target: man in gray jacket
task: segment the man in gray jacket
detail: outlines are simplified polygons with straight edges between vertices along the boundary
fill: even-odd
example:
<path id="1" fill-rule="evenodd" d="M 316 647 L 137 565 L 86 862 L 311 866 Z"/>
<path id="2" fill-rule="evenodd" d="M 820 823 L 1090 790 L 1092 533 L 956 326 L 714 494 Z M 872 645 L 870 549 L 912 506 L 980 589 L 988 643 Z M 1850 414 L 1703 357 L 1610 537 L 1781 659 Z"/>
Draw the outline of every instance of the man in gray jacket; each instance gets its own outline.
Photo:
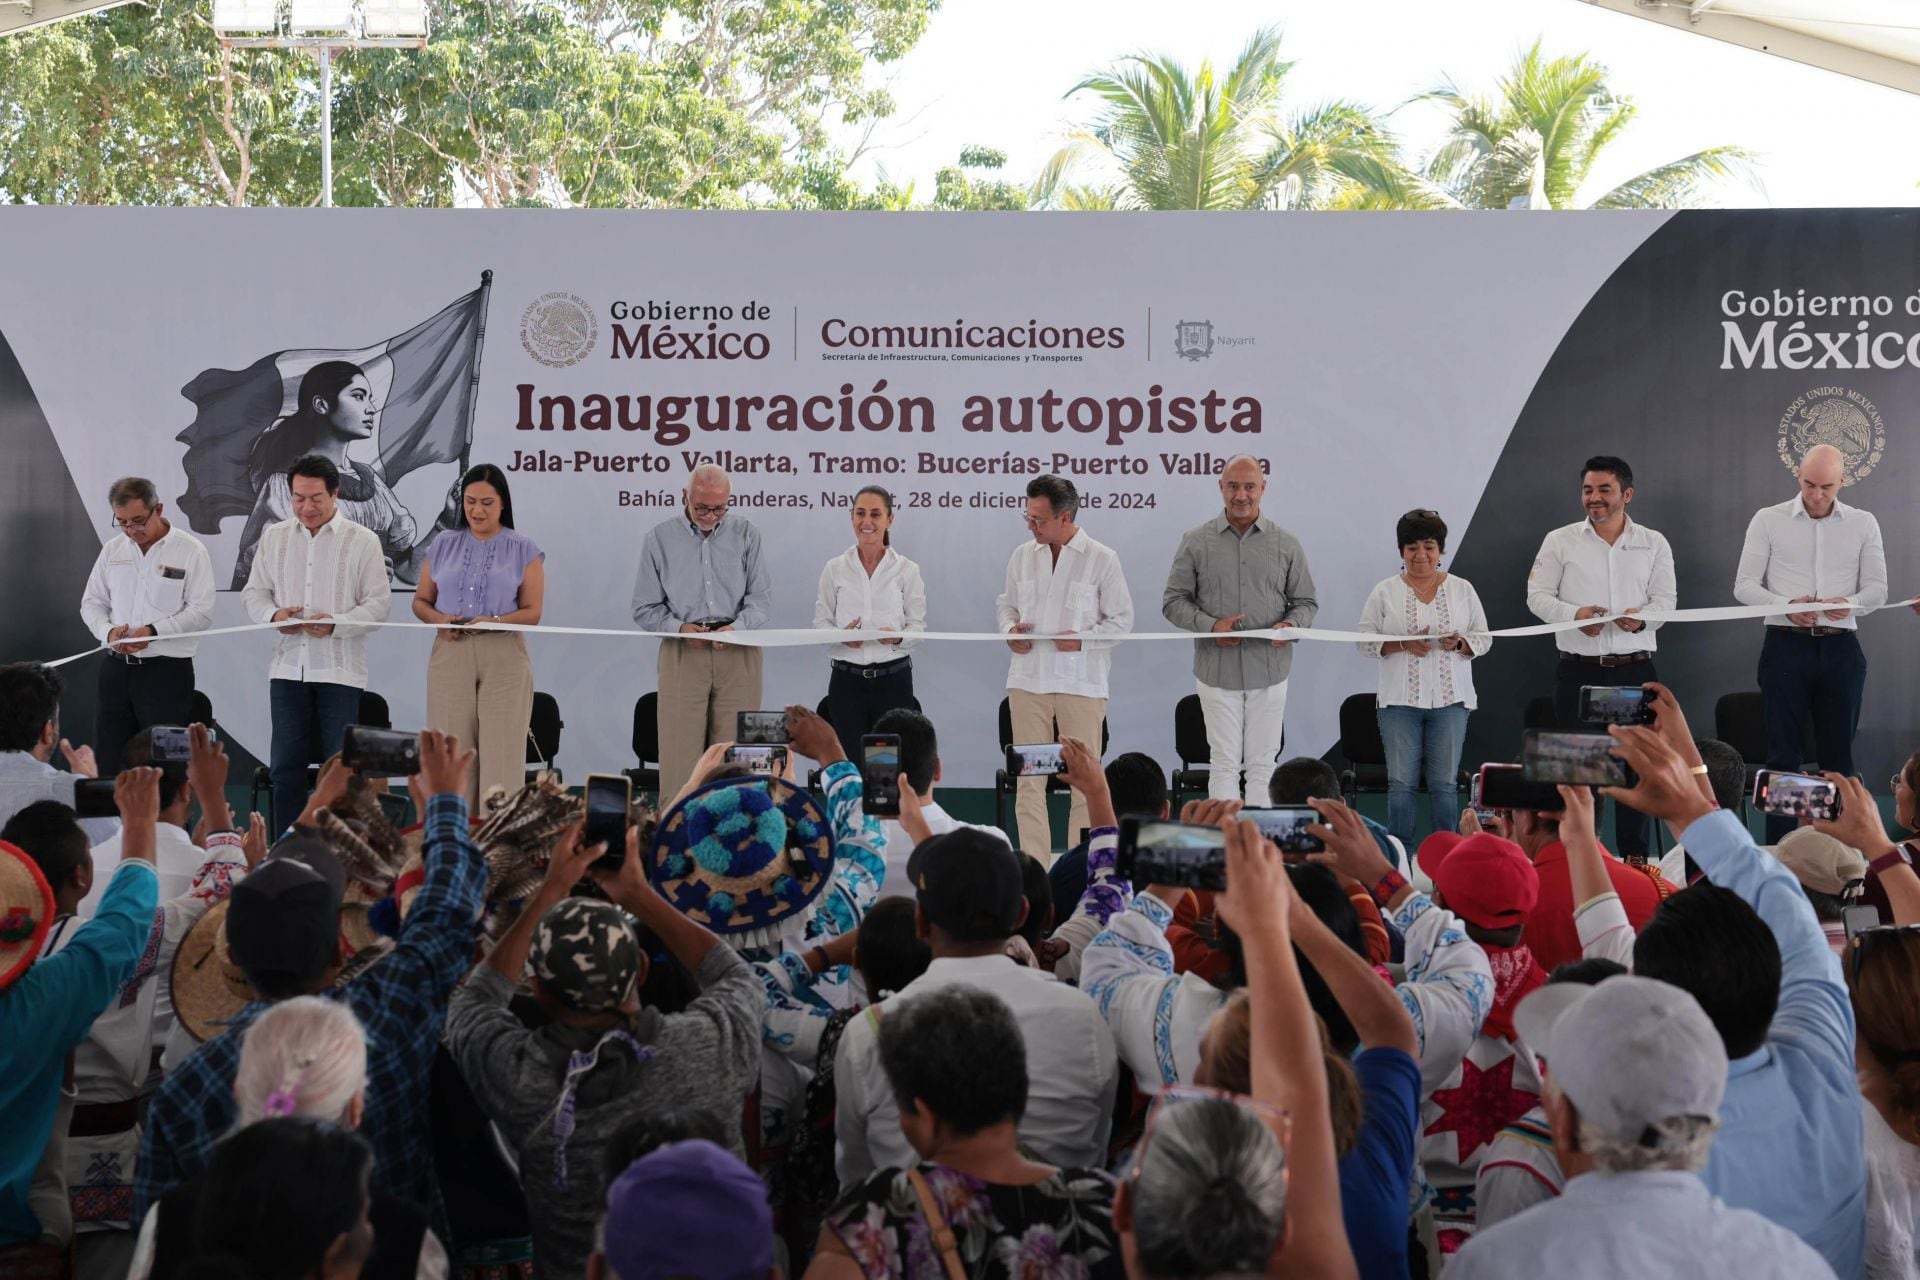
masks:
<path id="1" fill-rule="evenodd" d="M 1241 799 L 1250 805 L 1265 805 L 1282 743 L 1282 724 L 1292 652 L 1290 640 L 1244 640 L 1237 631 L 1310 626 L 1318 610 L 1313 582 L 1300 541 L 1261 513 L 1266 477 L 1261 463 L 1247 454 L 1229 460 L 1219 480 L 1224 512 L 1183 535 L 1163 595 L 1163 616 L 1176 627 L 1212 635 L 1195 642 L 1195 677 L 1204 713 L 1210 752 L 1209 793 L 1213 799 Z"/>
<path id="2" fill-rule="evenodd" d="M 673 909 L 651 885 L 632 836 L 619 878 L 602 881 L 615 903 L 566 896 L 605 846 L 580 847 L 578 825 L 555 847 L 544 882 L 505 936 L 453 997 L 444 1041 L 480 1105 L 514 1147 L 532 1224 L 535 1274 L 544 1278 L 584 1275 L 605 1193 L 604 1149 L 626 1122 L 666 1106 L 703 1111 L 725 1119 L 728 1147 L 744 1158 L 739 1122 L 745 1099 L 758 1080 L 764 990 L 751 967 L 712 933 Z M 657 935 L 701 990 L 686 1012 L 669 1016 L 638 1003 L 647 957 L 624 913 L 630 913 Z M 537 1031 L 523 1026 L 507 1004 L 530 960 L 533 995 L 554 1021 Z"/>

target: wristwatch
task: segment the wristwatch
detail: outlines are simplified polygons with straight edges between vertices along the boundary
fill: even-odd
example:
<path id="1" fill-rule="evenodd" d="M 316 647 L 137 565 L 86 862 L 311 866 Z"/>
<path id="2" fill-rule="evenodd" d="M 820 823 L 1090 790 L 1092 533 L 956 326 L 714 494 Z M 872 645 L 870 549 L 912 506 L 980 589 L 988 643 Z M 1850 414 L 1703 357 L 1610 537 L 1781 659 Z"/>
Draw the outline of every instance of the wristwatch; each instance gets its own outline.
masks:
<path id="1" fill-rule="evenodd" d="M 1881 874 L 1897 865 L 1912 865 L 1912 856 L 1904 844 L 1894 844 L 1888 851 L 1869 863 L 1869 870 L 1876 875 Z"/>

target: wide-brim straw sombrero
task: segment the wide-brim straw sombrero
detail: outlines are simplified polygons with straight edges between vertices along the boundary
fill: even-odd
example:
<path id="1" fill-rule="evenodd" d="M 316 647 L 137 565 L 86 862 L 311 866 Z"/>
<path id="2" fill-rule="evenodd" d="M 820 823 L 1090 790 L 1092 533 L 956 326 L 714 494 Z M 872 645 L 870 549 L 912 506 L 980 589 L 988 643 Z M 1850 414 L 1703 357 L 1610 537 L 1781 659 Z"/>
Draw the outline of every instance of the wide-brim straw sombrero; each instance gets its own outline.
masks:
<path id="1" fill-rule="evenodd" d="M 176 952 L 170 978 L 170 993 L 176 1020 L 194 1040 L 202 1042 L 219 1036 L 231 1020 L 258 997 L 228 951 L 225 927 L 230 902 L 223 900 L 214 904 L 186 935 Z"/>
<path id="2" fill-rule="evenodd" d="M 834 850 L 831 823 L 817 795 L 778 778 L 726 778 L 699 787 L 668 812 L 656 828 L 649 866 L 650 877 L 661 894 L 680 912 L 740 947 L 767 946 L 777 941 L 783 926 L 809 909 L 831 878 Z"/>
<path id="3" fill-rule="evenodd" d="M 37 864 L 21 850 L 9 843 L 0 842 L 0 990 L 4 990 L 24 973 L 38 957 L 52 923 L 56 908 L 54 892 Z"/>

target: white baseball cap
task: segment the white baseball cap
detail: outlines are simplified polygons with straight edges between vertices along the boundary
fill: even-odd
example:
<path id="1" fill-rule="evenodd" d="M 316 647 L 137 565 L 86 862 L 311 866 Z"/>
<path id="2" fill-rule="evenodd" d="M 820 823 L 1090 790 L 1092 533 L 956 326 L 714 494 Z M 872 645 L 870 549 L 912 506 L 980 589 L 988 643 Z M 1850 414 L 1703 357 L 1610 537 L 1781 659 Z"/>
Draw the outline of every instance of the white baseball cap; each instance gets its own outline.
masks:
<path id="1" fill-rule="evenodd" d="M 1680 988 L 1652 979 L 1622 974 L 1592 986 L 1574 982 L 1552 983 L 1531 993 L 1515 1008 L 1514 1021 L 1519 1037 L 1550 1074 L 1555 1087 L 1573 1104 L 1583 1119 L 1622 1143 L 1643 1143 L 1650 1127 L 1676 1117 L 1716 1117 L 1725 1092 L 1729 1063 L 1719 1033 L 1693 996 Z"/>

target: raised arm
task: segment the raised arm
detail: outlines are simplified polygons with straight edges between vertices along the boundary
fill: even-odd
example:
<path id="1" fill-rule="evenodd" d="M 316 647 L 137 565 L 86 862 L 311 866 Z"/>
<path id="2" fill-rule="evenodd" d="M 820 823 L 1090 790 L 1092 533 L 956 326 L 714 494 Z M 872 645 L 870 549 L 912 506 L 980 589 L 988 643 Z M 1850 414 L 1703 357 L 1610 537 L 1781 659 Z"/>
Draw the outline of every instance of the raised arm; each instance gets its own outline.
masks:
<path id="1" fill-rule="evenodd" d="M 1559 791 L 1565 807 L 1559 830 L 1568 859 L 1576 930 L 1582 944 L 1582 955 L 1588 958 L 1608 958 L 1631 968 L 1635 932 L 1608 874 L 1595 830 L 1593 798 L 1588 788 L 1560 786 Z"/>
<path id="2" fill-rule="evenodd" d="M 1420 1044 L 1412 1018 L 1393 988 L 1382 982 L 1370 964 L 1328 929 L 1301 897 L 1292 895 L 1290 927 L 1293 942 L 1319 974 L 1366 1048 L 1396 1048 L 1417 1059 Z"/>
<path id="3" fill-rule="evenodd" d="M 1900 848 L 1886 832 L 1873 796 L 1860 780 L 1830 772 L 1824 775 L 1838 787 L 1841 806 L 1839 818 L 1831 822 L 1816 821 L 1812 825 L 1858 851 L 1871 862 L 1880 861 L 1886 854 L 1899 853 Z M 1887 895 L 1895 924 L 1905 926 L 1920 924 L 1920 877 L 1903 856 L 1876 872 L 1880 884 Z"/>

